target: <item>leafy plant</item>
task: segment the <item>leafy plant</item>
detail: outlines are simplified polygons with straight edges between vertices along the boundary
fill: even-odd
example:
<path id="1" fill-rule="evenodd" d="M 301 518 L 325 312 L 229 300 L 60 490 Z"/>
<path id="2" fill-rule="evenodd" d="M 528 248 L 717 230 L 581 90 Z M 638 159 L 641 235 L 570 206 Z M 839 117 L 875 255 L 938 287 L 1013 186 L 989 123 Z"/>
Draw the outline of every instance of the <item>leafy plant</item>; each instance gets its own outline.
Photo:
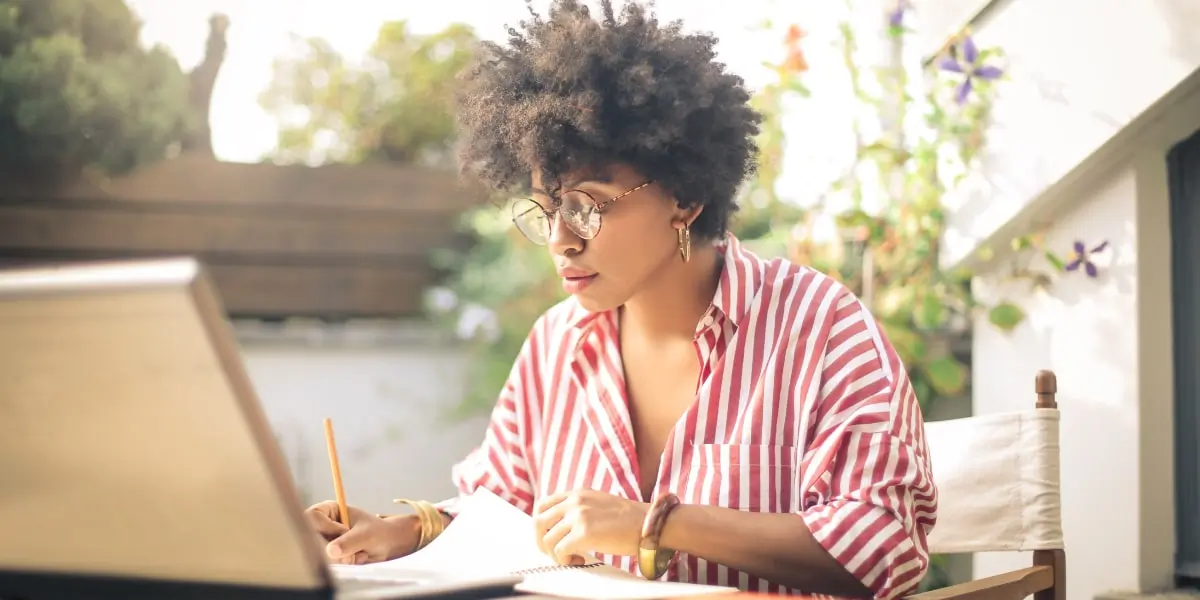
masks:
<path id="1" fill-rule="evenodd" d="M 360 65 L 346 59 L 320 38 L 295 39 L 295 54 L 274 61 L 272 82 L 259 98 L 260 104 L 281 123 L 277 149 L 273 159 L 279 162 L 317 163 L 322 162 L 359 163 L 377 161 L 447 167 L 452 161 L 450 146 L 454 137 L 452 92 L 456 74 L 468 64 L 478 40 L 470 26 L 456 23 L 433 35 L 411 34 L 405 21 L 384 22 L 364 61 Z"/>
<path id="2" fill-rule="evenodd" d="M 36 170 L 51 178 L 70 177 L 91 169 L 104 173 L 120 173 L 163 158 L 196 125 L 188 103 L 188 81 L 174 58 L 163 47 L 144 49 L 139 42 L 140 23 L 123 0 L 0 0 L 0 169 L 11 172 Z"/>
<path id="3" fill-rule="evenodd" d="M 857 152 L 851 167 L 809 214 L 801 230 L 810 232 L 820 224 L 831 222 L 837 234 L 832 242 L 823 242 L 801 232 L 790 258 L 837 276 L 856 292 L 883 327 L 909 371 L 917 395 L 925 408 L 938 399 L 963 395 L 968 385 L 970 317 L 979 304 L 970 292 L 970 273 L 942 270 L 939 261 L 939 246 L 945 230 L 944 195 L 973 169 L 990 116 L 992 83 L 1003 73 L 994 63 L 1003 57 L 997 49 L 978 50 L 969 35 L 959 35 L 948 44 L 943 56 L 921 72 L 920 86 L 909 80 L 915 70 L 903 62 L 906 6 L 899 5 L 884 15 L 895 61 L 873 72 L 858 63 L 856 32 L 846 23 L 839 28 L 844 60 L 855 100 L 873 110 L 880 134 L 874 139 L 863 139 L 863 128 L 856 128 Z M 1015 318 L 1013 311 L 1000 309 L 1001 317 Z M 871 87 L 863 79 L 873 73 L 876 85 Z M 920 115 L 919 126 L 911 126 L 912 117 Z"/>
<path id="4" fill-rule="evenodd" d="M 546 310 L 565 297 L 552 262 L 546 254 L 546 248 L 529 243 L 512 225 L 507 211 L 490 205 L 470 212 L 463 219 L 462 227 L 474 237 L 475 243 L 466 251 L 444 250 L 435 255 L 435 264 L 453 274 L 443 286 L 430 290 L 427 297 L 429 311 L 434 321 L 461 341 L 469 356 L 466 394 L 461 402 L 450 410 L 449 417 L 463 417 L 486 412 L 491 409 L 523 343 L 536 319 Z"/>

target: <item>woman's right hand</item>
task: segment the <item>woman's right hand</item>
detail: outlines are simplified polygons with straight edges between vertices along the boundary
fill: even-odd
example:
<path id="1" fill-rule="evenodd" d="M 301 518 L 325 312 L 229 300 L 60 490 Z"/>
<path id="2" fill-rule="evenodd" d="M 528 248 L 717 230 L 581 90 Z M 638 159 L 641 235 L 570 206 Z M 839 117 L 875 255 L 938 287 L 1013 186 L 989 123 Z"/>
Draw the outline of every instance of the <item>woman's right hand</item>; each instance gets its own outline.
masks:
<path id="1" fill-rule="evenodd" d="M 339 505 L 333 501 L 326 501 L 313 505 L 304 512 L 309 525 L 326 541 L 326 554 L 331 562 L 342 564 L 363 564 L 393 559 L 411 553 L 419 541 L 420 525 L 416 515 L 409 515 L 383 518 L 354 507 L 349 507 L 349 515 L 352 525 L 349 529 L 339 522 Z"/>

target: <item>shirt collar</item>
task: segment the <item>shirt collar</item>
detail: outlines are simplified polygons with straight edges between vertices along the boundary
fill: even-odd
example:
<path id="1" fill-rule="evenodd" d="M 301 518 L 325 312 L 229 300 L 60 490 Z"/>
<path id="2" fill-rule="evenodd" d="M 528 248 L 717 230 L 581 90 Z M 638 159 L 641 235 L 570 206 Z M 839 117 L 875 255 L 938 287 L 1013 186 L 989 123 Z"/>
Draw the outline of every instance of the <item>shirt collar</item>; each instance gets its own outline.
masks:
<path id="1" fill-rule="evenodd" d="M 740 327 L 748 312 L 752 301 L 762 285 L 764 262 L 746 247 L 730 232 L 719 246 L 723 248 L 724 264 L 718 286 L 712 304 L 736 325 Z"/>
<path id="2" fill-rule="evenodd" d="M 764 261 L 744 247 L 731 232 L 716 245 L 724 258 L 724 263 L 712 305 L 733 323 L 736 327 L 740 327 L 749 309 L 750 304 L 761 286 L 763 277 Z M 587 330 L 598 318 L 613 311 L 597 313 L 589 312 L 574 302 L 574 310 L 567 320 L 569 328 Z"/>

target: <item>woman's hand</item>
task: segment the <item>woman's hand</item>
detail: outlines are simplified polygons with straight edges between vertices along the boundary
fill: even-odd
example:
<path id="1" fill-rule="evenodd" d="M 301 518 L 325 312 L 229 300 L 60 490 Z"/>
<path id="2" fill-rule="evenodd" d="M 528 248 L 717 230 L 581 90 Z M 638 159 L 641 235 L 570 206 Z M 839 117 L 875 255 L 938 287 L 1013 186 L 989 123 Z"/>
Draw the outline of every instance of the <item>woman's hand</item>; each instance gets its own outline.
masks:
<path id="1" fill-rule="evenodd" d="M 417 545 L 420 534 L 420 525 L 416 515 L 408 515 L 383 518 L 354 507 L 349 507 L 349 515 L 353 526 L 348 528 L 338 521 L 339 511 L 337 502 L 327 501 L 311 506 L 304 514 L 311 528 L 327 542 L 326 551 L 330 562 L 344 564 L 362 564 L 393 559 L 410 553 Z"/>
<path id="2" fill-rule="evenodd" d="M 585 556 L 591 553 L 615 555 L 637 555 L 640 531 L 650 505 L 595 491 L 581 490 L 553 495 L 540 500 L 535 507 L 534 518 L 539 547 L 560 564 L 583 564 Z"/>

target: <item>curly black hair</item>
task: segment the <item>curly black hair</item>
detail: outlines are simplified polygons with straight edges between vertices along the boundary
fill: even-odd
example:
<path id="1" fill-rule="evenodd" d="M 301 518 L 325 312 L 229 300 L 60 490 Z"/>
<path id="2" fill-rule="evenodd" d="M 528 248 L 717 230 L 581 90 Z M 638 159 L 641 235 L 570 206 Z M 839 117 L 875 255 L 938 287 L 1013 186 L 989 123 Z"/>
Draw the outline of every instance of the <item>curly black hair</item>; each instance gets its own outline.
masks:
<path id="1" fill-rule="evenodd" d="M 736 188 L 754 171 L 757 152 L 755 139 L 762 116 L 751 107 L 744 81 L 715 60 L 714 36 L 684 33 L 678 21 L 663 26 L 647 7 L 630 1 L 616 17 L 611 0 L 601 1 L 602 19 L 594 19 L 588 7 L 578 0 L 553 0 L 546 19 L 529 7 L 531 18 L 508 30 L 508 44 L 483 43 L 480 60 L 463 73 L 458 97 L 459 155 L 462 171 L 497 190 L 513 191 L 527 187 L 531 170 L 537 168 L 549 187 L 560 188 L 562 175 L 621 162 L 632 166 L 670 192 L 683 207 L 705 206 L 692 228 L 694 236 L 711 239 L 723 235 L 736 208 Z"/>

